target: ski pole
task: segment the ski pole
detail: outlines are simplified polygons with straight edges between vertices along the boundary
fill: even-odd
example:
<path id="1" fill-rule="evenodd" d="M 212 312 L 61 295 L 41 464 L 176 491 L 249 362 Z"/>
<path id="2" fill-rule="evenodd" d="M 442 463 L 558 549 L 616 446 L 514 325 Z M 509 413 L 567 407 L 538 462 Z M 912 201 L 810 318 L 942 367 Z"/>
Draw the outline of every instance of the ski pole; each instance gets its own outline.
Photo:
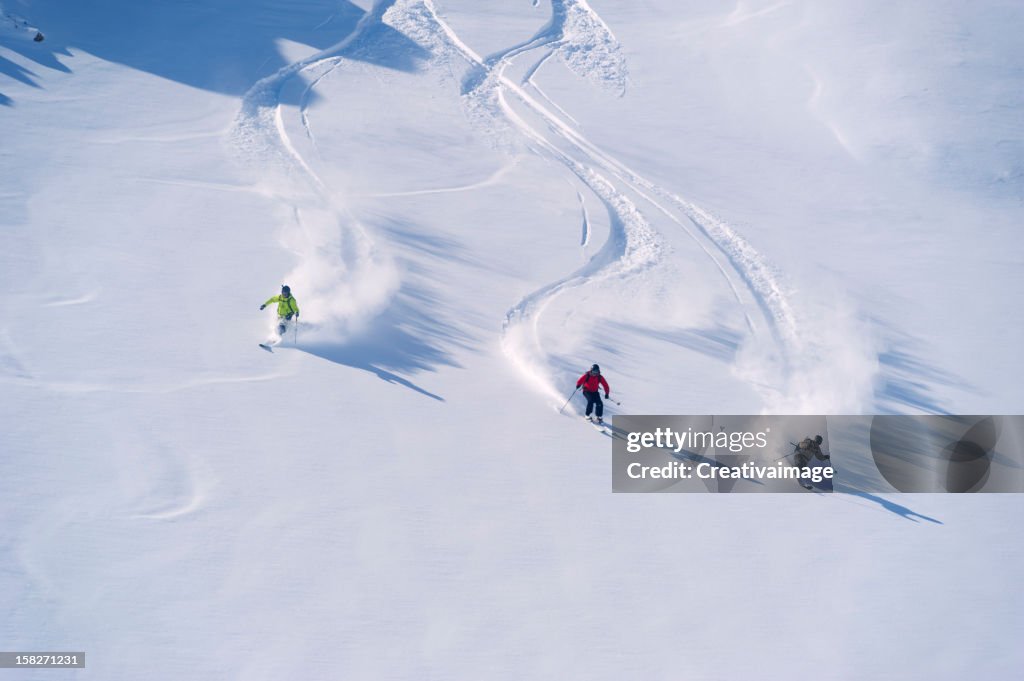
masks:
<path id="1" fill-rule="evenodd" d="M 579 386 L 577 386 L 575 390 L 573 392 L 569 397 L 566 402 L 559 411 L 559 414 L 561 414 L 566 406 L 568 405 L 571 400 L 579 390 Z"/>
<path id="2" fill-rule="evenodd" d="M 620 402 L 609 397 L 606 397 L 607 400 L 618 406 L 622 406 Z"/>
<path id="3" fill-rule="evenodd" d="M 784 460 L 797 453 L 799 445 L 791 442 L 789 443 L 795 447 L 794 451 L 788 454 L 773 461 L 774 464 L 780 461 Z"/>
<path id="4" fill-rule="evenodd" d="M 795 451 L 791 453 L 779 458 L 772 462 L 775 463 L 785 460 L 791 456 L 796 453 Z"/>

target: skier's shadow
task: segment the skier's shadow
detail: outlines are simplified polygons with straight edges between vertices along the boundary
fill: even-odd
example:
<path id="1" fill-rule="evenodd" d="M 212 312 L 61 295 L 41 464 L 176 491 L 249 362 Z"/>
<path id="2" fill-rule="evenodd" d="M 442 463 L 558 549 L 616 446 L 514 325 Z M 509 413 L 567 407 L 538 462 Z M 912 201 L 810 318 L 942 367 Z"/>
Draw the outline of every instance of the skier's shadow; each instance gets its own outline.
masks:
<path id="1" fill-rule="evenodd" d="M 300 349 L 308 353 L 329 361 L 365 371 L 373 374 L 385 382 L 402 386 L 435 400 L 445 402 L 444 398 L 421 387 L 411 381 L 381 367 L 369 360 L 366 354 L 362 351 L 367 346 L 338 346 L 326 344 L 301 345 Z"/>
<path id="2" fill-rule="evenodd" d="M 393 373 L 369 364 L 362 366 L 355 364 L 349 364 L 355 368 L 359 368 L 374 374 L 379 378 L 389 383 L 401 385 L 432 399 L 439 401 L 444 402 L 444 398 L 439 395 L 430 392 L 408 380 Z"/>
<path id="3" fill-rule="evenodd" d="M 871 501 L 876 503 L 886 510 L 896 514 L 913 522 L 918 522 L 919 519 L 936 524 L 943 525 L 942 521 L 916 512 L 889 499 L 870 493 L 858 490 L 847 489 L 842 492 Z"/>

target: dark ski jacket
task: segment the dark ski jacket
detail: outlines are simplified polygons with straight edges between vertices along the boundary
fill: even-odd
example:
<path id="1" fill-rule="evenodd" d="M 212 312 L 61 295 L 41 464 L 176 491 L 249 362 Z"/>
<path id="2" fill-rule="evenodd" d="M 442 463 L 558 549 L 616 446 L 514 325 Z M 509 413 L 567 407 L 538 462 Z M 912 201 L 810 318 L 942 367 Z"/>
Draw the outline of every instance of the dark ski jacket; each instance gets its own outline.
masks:
<path id="1" fill-rule="evenodd" d="M 830 459 L 829 455 L 824 453 L 818 443 L 809 438 L 806 438 L 796 445 L 795 451 L 797 454 L 797 460 L 801 460 L 805 462 L 809 461 L 812 456 L 822 461 L 826 461 Z"/>
<path id="2" fill-rule="evenodd" d="M 592 376 L 589 371 L 582 375 L 577 382 L 576 387 L 578 388 L 582 387 L 584 392 L 598 392 L 599 388 L 603 387 L 607 396 L 610 392 L 609 384 L 602 375 Z"/>

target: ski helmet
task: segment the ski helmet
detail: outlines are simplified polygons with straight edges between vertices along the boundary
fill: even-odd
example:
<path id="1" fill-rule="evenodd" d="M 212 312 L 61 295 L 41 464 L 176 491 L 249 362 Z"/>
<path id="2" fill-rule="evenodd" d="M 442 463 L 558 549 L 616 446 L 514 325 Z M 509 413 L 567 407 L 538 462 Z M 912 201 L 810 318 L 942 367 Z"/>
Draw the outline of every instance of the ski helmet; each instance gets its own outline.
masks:
<path id="1" fill-rule="evenodd" d="M 593 372 L 597 372 L 595 373 L 600 374 L 600 368 L 598 364 L 593 364 L 590 371 Z"/>
<path id="2" fill-rule="evenodd" d="M 282 294 L 285 294 L 290 295 L 290 287 L 287 285 L 282 285 L 282 289 L 281 290 Z"/>

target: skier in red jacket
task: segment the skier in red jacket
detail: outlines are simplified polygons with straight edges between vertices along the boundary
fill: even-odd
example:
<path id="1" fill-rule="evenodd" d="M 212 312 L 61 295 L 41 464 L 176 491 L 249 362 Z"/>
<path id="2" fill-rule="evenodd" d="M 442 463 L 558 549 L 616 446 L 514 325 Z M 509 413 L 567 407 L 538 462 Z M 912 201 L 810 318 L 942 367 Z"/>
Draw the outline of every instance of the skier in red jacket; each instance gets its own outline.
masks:
<path id="1" fill-rule="evenodd" d="M 595 363 L 589 371 L 579 378 L 576 385 L 577 389 L 583 387 L 583 395 L 587 400 L 587 405 L 584 417 L 591 421 L 591 412 L 596 410 L 596 423 L 603 423 L 603 404 L 599 392 L 602 386 L 605 393 L 605 398 L 609 397 L 610 389 L 607 382 L 600 372 L 600 367 Z"/>

